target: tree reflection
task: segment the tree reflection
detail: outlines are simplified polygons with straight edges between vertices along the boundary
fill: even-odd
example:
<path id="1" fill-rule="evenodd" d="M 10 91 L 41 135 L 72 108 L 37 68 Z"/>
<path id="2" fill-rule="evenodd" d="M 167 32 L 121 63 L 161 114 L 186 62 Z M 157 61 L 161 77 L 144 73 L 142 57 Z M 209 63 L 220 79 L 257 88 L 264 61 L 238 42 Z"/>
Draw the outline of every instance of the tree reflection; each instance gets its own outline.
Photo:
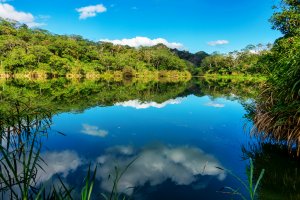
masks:
<path id="1" fill-rule="evenodd" d="M 266 142 L 261 142 L 258 144 L 252 144 L 247 147 L 243 147 L 243 151 L 245 158 L 252 158 L 255 167 L 254 176 L 257 178 L 260 172 L 264 167 L 266 169 L 264 177 L 260 182 L 261 187 L 258 194 L 259 199 L 274 200 L 279 200 L 283 199 L 292 200 L 300 198 L 300 159 L 296 156 L 295 152 L 291 153 L 288 153 L 286 145 L 277 143 L 275 142 L 270 141 Z"/>
<path id="2" fill-rule="evenodd" d="M 158 82 L 131 82 L 130 84 L 121 82 L 109 82 L 101 80 L 82 80 L 79 82 L 75 80 L 59 79 L 53 79 L 45 81 L 13 80 L 9 80 L 0 84 L 2 87 L 2 91 L 0 88 L 0 95 L 3 99 L 1 109 L 6 109 L 8 113 L 11 105 L 10 103 L 5 103 L 5 99 L 14 99 L 21 96 L 31 100 L 31 104 L 42 107 L 46 107 L 50 109 L 55 113 L 64 112 L 80 112 L 88 108 L 98 106 L 111 106 L 119 102 L 124 102 L 137 99 L 141 102 L 152 102 L 161 103 L 185 94 L 186 89 L 190 86 L 190 83 L 184 82 L 166 82 L 162 83 Z"/>

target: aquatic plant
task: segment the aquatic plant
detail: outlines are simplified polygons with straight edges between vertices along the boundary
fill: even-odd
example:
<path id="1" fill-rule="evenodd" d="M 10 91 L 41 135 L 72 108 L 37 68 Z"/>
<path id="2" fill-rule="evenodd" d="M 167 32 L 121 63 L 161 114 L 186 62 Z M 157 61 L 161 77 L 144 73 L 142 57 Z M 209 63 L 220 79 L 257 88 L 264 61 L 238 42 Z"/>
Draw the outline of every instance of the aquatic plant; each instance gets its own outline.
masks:
<path id="1" fill-rule="evenodd" d="M 239 193 L 240 188 L 236 189 L 227 186 L 223 188 L 220 192 L 225 194 L 238 195 L 241 199 L 245 200 L 249 199 L 252 200 L 256 199 L 257 195 L 258 188 L 263 177 L 265 172 L 265 169 L 262 169 L 257 180 L 255 181 L 253 180 L 254 168 L 253 162 L 251 158 L 249 159 L 250 165 L 248 169 L 247 167 L 246 173 L 247 177 L 247 181 L 242 180 L 241 178 L 229 170 L 218 167 L 216 168 L 223 170 L 224 170 L 234 177 L 246 190 L 248 193 L 246 194 L 242 194 L 240 191 Z"/>
<path id="2" fill-rule="evenodd" d="M 37 174 L 38 170 L 43 170 L 40 164 L 43 160 L 40 156 L 41 147 L 42 147 L 40 136 L 45 134 L 50 126 L 51 120 L 48 116 L 52 115 L 46 109 L 38 108 L 33 108 L 29 105 L 23 104 L 19 101 L 12 101 L 11 103 L 15 105 L 11 111 L 9 117 L 5 116 L 5 114 L 1 115 L 0 124 L 1 143 L 0 144 L 0 190 L 2 197 L 6 196 L 12 199 L 32 199 L 37 189 Z"/>
<path id="3" fill-rule="evenodd" d="M 126 200 L 126 195 L 121 196 L 123 195 L 118 191 L 118 184 L 120 180 L 125 173 L 129 168 L 138 158 L 137 156 L 136 158 L 132 160 L 129 164 L 127 164 L 123 170 L 119 170 L 121 169 L 117 166 L 115 166 L 114 171 L 113 185 L 112 189 L 109 194 L 109 195 L 102 193 L 100 194 L 103 196 L 104 200 L 118 200 L 123 199 L 121 200 Z M 109 180 L 111 176 L 112 175 L 109 175 Z M 129 188 L 127 189 L 131 189 L 133 188 Z"/>
<path id="4" fill-rule="evenodd" d="M 247 146 L 243 146 L 242 150 L 243 152 L 243 159 L 253 158 L 253 163 L 255 167 L 254 171 L 254 175 L 256 178 L 259 174 L 260 170 L 266 166 L 268 166 L 268 170 L 265 172 L 264 177 L 260 183 L 260 189 L 258 193 L 258 199 L 271 200 L 282 200 L 280 199 L 291 200 L 300 199 L 300 193 L 299 189 L 300 185 L 300 176 L 299 174 L 300 158 L 296 156 L 296 152 L 289 153 L 286 145 L 278 145 L 278 143 L 264 140 L 258 143 L 248 144 Z"/>
<path id="5" fill-rule="evenodd" d="M 92 176 L 91 175 L 90 166 L 89 164 L 88 173 L 87 171 L 87 176 L 85 178 L 85 184 L 81 191 L 81 200 L 90 200 L 91 198 L 91 193 L 92 195 L 93 188 L 95 181 L 96 174 L 97 170 L 97 166 L 96 166 Z"/>

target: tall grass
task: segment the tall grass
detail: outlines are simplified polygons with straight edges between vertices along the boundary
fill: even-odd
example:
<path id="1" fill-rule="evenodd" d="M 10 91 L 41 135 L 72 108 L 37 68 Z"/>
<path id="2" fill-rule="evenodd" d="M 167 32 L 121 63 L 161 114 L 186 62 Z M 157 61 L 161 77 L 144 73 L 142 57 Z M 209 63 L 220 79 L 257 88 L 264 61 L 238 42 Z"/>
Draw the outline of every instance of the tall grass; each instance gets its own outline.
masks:
<path id="1" fill-rule="evenodd" d="M 91 195 L 92 193 L 95 180 L 97 170 L 97 166 L 96 166 L 94 171 L 91 177 L 90 165 L 89 167 L 86 178 L 85 179 L 85 186 L 82 188 L 81 193 L 81 200 L 89 200 L 91 199 Z"/>
<path id="2" fill-rule="evenodd" d="M 114 171 L 113 186 L 111 191 L 110 191 L 109 195 L 107 195 L 103 193 L 101 195 L 103 196 L 104 200 L 125 200 L 126 198 L 126 196 L 124 195 L 122 196 L 120 192 L 119 194 L 118 188 L 118 184 L 123 175 L 124 175 L 131 165 L 139 158 L 137 157 L 128 164 L 127 164 L 123 170 L 120 170 L 119 167 L 115 166 Z M 129 188 L 127 189 L 131 189 L 133 188 Z M 108 176 L 111 177 L 111 175 Z"/>
<path id="3" fill-rule="evenodd" d="M 1 135 L 0 152 L 0 190 L 2 198 L 6 196 L 12 199 L 32 199 L 37 189 L 37 174 L 38 170 L 43 170 L 40 164 L 43 161 L 40 156 L 41 149 L 42 145 L 40 137 L 46 133 L 51 123 L 50 114 L 46 109 L 38 108 L 32 108 L 30 105 L 24 104 L 18 101 L 12 101 L 15 105 L 14 109 L 10 112 L 8 116 L 2 113 L 0 120 Z"/>
<path id="4" fill-rule="evenodd" d="M 299 52 L 300 44 L 300 34 L 289 37 L 288 35 L 277 40 L 276 41 L 267 60 L 267 63 L 263 63 L 270 72 L 264 89 L 257 99 L 257 106 L 255 112 L 254 122 L 256 126 L 256 131 L 258 135 L 261 134 L 262 138 L 270 138 L 280 142 L 285 141 L 292 151 L 293 146 L 297 146 L 298 156 L 300 156 L 300 50 Z"/>
<path id="5" fill-rule="evenodd" d="M 300 184 L 300 173 L 299 175 L 300 158 L 296 156 L 295 152 L 292 154 L 287 151 L 287 145 L 279 145 L 271 141 L 259 141 L 259 143 L 251 143 L 246 146 L 242 146 L 243 155 L 243 159 L 252 158 L 254 162 L 255 168 L 255 176 L 257 177 L 260 170 L 266 166 L 268 166 L 268 169 L 265 174 L 260 184 L 261 188 L 259 192 L 259 199 L 274 200 L 284 199 L 289 200 L 300 199 L 300 194 L 299 190 Z"/>

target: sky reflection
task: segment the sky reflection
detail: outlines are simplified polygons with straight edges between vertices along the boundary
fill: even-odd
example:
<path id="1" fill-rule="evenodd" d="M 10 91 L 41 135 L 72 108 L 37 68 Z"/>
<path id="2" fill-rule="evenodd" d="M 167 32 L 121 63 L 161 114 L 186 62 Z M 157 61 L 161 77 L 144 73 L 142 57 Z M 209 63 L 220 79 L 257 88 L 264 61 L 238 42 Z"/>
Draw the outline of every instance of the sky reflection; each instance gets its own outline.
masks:
<path id="1" fill-rule="evenodd" d="M 136 159 L 120 180 L 118 186 L 119 190 L 128 194 L 131 194 L 133 190 L 129 190 L 128 188 L 135 188 L 139 186 L 142 186 L 147 183 L 153 186 L 160 184 L 169 179 L 177 185 L 188 185 L 196 181 L 198 175 L 207 176 L 214 176 L 220 181 L 224 180 L 226 176 L 225 172 L 215 167 L 222 167 L 222 164 L 212 155 L 206 153 L 199 148 L 188 146 L 170 146 L 162 144 L 155 144 L 143 148 L 143 149 L 138 150 L 131 146 L 118 146 L 107 149 L 105 154 L 97 158 L 97 161 L 101 166 L 98 173 L 98 178 L 102 181 L 101 188 L 109 192 L 113 186 L 113 179 L 107 180 L 108 174 L 114 174 L 115 166 L 121 171 L 132 161 Z"/>
<path id="2" fill-rule="evenodd" d="M 93 136 L 104 137 L 108 135 L 108 131 L 99 129 L 99 127 L 90 125 L 88 124 L 84 124 L 82 125 L 83 127 L 82 131 L 81 129 L 81 133 L 82 133 Z"/>
<path id="3" fill-rule="evenodd" d="M 146 109 L 151 107 L 156 108 L 162 108 L 167 106 L 168 105 L 180 104 L 184 99 L 185 98 L 177 98 L 175 99 L 171 99 L 166 101 L 162 103 L 152 102 L 142 102 L 139 100 L 132 100 L 124 102 L 120 102 L 115 104 L 116 106 L 131 107 L 137 109 Z"/>
<path id="4" fill-rule="evenodd" d="M 38 172 L 37 177 L 40 183 L 47 181 L 55 175 L 58 174 L 64 176 L 62 177 L 67 177 L 69 173 L 76 170 L 79 166 L 83 164 L 83 159 L 81 159 L 77 153 L 73 151 L 65 150 L 66 151 L 56 152 L 45 152 L 41 154 L 41 158 L 42 157 L 44 161 L 40 165 L 43 170 L 38 170 Z"/>

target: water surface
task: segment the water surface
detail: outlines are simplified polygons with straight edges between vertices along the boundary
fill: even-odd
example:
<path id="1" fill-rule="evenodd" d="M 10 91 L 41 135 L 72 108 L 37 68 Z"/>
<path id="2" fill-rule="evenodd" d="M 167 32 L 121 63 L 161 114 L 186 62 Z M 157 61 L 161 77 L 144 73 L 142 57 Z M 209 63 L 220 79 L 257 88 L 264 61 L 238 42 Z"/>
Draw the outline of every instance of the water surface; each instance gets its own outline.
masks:
<path id="1" fill-rule="evenodd" d="M 255 158 L 255 164 L 257 168 L 254 175 L 256 179 L 262 168 L 267 168 L 267 176 L 274 177 L 271 173 L 278 174 L 275 187 L 281 185 L 280 180 L 286 183 L 285 192 L 278 189 L 270 189 L 274 181 L 269 183 L 267 177 L 263 183 L 259 195 L 260 199 L 274 199 L 274 193 L 279 193 L 284 196 L 291 193 L 293 197 L 298 195 L 297 188 L 299 181 L 291 169 L 298 169 L 298 163 L 284 165 L 281 161 L 286 155 L 278 154 L 274 157 L 267 152 L 276 152 L 271 148 L 266 148 L 268 144 L 262 145 L 258 139 L 249 137 L 249 129 L 252 125 L 247 117 L 247 105 L 251 104 L 257 93 L 254 87 L 248 87 L 247 83 L 217 82 L 201 81 L 182 83 L 113 83 L 98 81 L 73 81 L 61 79 L 44 82 L 30 82 L 14 80 L 3 83 L 2 90 L 3 102 L 1 108 L 4 117 L 9 115 L 16 100 L 24 101 L 24 105 L 41 106 L 50 110 L 52 122 L 47 134 L 42 137 L 43 147 L 41 154 L 44 161 L 42 165 L 43 170 L 37 171 L 38 182 L 47 185 L 60 185 L 59 176 L 69 188 L 74 188 L 73 195 L 78 198 L 89 166 L 93 169 L 98 166 L 93 198 L 102 200 L 101 193 L 109 195 L 113 186 L 113 181 L 116 173 L 128 168 L 118 182 L 117 192 L 133 199 L 154 199 L 158 200 L 173 199 L 239 199 L 238 196 L 232 196 L 224 193 L 224 187 L 230 187 L 236 189 L 246 196 L 247 192 L 243 187 L 227 170 L 231 171 L 243 180 L 247 178 L 246 171 L 249 167 L 249 157 Z M 294 183 L 295 187 L 291 187 L 289 182 Z"/>
<path id="2" fill-rule="evenodd" d="M 85 110 L 81 113 L 64 113 L 57 115 L 53 118 L 53 131 L 45 143 L 50 155 L 63 159 L 58 165 L 56 161 L 47 161 L 55 166 L 60 165 L 60 170 L 56 172 L 63 173 L 67 180 L 73 181 L 75 176 L 83 177 L 86 166 L 89 162 L 100 164 L 97 179 L 99 183 L 96 188 L 99 192 L 110 192 L 112 185 L 112 180 L 108 180 L 108 176 L 114 174 L 115 166 L 122 169 L 132 161 L 135 160 L 121 179 L 119 183 L 119 191 L 131 196 L 135 199 L 194 199 L 198 197 L 206 199 L 228 199 L 227 195 L 217 192 L 226 186 L 241 187 L 231 176 L 216 167 L 230 169 L 240 176 L 245 178 L 245 170 L 248 162 L 242 160 L 242 146 L 247 146 L 250 139 L 244 130 L 245 120 L 244 116 L 245 110 L 238 100 L 228 100 L 224 98 L 213 99 L 208 96 L 199 97 L 192 94 L 184 97 L 176 97 L 159 103 L 152 101 L 143 101 L 136 99 L 115 103 L 111 106 L 95 107 Z M 56 135 L 55 131 L 62 132 L 68 136 Z M 76 166 L 70 165 L 74 161 Z"/>

